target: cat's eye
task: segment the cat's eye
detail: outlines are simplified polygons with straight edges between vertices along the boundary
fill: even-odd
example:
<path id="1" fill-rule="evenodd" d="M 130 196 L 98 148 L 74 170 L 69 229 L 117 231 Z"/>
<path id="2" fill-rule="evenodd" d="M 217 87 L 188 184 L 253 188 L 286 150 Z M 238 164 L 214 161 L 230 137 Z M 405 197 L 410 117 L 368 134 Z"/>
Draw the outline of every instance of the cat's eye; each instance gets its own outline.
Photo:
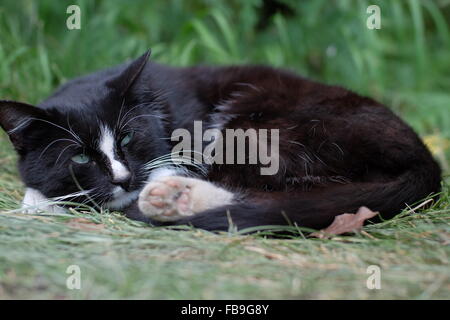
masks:
<path id="1" fill-rule="evenodd" d="M 123 138 L 122 139 L 120 143 L 122 147 L 127 145 L 132 139 L 134 135 L 132 132 L 130 133 L 129 133 Z"/>
<path id="2" fill-rule="evenodd" d="M 81 164 L 85 164 L 89 162 L 90 161 L 90 157 L 88 155 L 84 154 L 79 154 L 74 156 L 70 159 L 76 163 Z"/>

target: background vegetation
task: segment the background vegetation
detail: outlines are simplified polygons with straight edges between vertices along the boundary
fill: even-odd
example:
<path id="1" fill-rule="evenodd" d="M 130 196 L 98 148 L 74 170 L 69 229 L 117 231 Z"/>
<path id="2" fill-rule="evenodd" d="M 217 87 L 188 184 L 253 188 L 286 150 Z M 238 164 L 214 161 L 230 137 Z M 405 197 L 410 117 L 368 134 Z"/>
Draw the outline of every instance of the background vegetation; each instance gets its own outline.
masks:
<path id="1" fill-rule="evenodd" d="M 347 237 L 337 237 L 331 240 L 305 239 L 301 234 L 292 239 L 268 239 L 263 235 L 213 234 L 197 230 L 179 231 L 149 227 L 123 218 L 119 213 L 74 211 L 70 214 L 30 216 L 9 211 L 18 207 L 24 191 L 15 167 L 16 157 L 5 135 L 0 136 L 0 298 L 160 298 L 165 299 L 270 298 L 448 298 L 450 294 L 449 252 L 450 236 L 450 212 L 448 187 L 450 132 L 450 0 L 409 0 L 383 1 L 348 0 L 282 1 L 275 8 L 260 0 L 133 1 L 3 0 L 0 5 L 0 98 L 36 103 L 43 99 L 58 85 L 75 76 L 113 65 L 138 56 L 151 47 L 154 61 L 181 66 L 198 63 L 213 64 L 261 63 L 293 69 L 306 76 L 332 84 L 339 84 L 384 102 L 416 129 L 430 147 L 445 170 L 442 199 L 425 211 L 409 209 L 392 221 L 366 227 L 363 232 Z M 80 265 L 82 273 L 82 290 L 66 289 L 66 268 L 73 264 Z M 81 7 L 81 30 L 66 29 L 66 6 L 75 3 Z M 369 30 L 366 26 L 368 4 L 380 5 L 382 17 L 382 30 Z M 374 263 L 382 269 L 382 290 L 368 290 L 366 268 Z"/>

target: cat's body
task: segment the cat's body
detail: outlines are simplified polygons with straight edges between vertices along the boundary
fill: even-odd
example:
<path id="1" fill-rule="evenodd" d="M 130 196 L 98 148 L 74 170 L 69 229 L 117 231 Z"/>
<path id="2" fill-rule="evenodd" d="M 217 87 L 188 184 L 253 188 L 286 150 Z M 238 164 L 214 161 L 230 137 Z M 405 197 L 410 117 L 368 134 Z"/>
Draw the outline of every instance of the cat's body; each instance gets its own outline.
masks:
<path id="1" fill-rule="evenodd" d="M 404 207 L 440 190 L 440 169 L 416 134 L 388 109 L 370 98 L 366 98 L 339 87 L 325 85 L 301 78 L 289 72 L 261 66 L 171 68 L 146 61 L 149 56 L 143 56 L 132 63 L 72 80 L 39 106 L 44 111 L 13 102 L 1 102 L 0 122 L 11 138 L 20 156 L 19 166 L 22 178 L 30 191 L 51 198 L 88 190 L 88 196 L 75 197 L 71 200 L 83 202 L 89 200 L 114 209 L 123 209 L 129 217 L 158 224 L 188 224 L 210 230 L 227 230 L 231 222 L 240 229 L 253 226 L 294 224 L 317 229 L 329 225 L 335 216 L 347 212 L 355 212 L 361 205 L 380 212 L 383 218 L 389 218 L 400 212 Z M 170 140 L 172 131 L 182 128 L 193 131 L 195 121 L 202 121 L 203 128 L 232 129 L 279 129 L 279 169 L 273 175 L 261 175 L 262 164 L 211 164 L 191 173 L 163 161 L 167 165 L 151 170 L 145 164 L 170 153 L 176 142 Z"/>

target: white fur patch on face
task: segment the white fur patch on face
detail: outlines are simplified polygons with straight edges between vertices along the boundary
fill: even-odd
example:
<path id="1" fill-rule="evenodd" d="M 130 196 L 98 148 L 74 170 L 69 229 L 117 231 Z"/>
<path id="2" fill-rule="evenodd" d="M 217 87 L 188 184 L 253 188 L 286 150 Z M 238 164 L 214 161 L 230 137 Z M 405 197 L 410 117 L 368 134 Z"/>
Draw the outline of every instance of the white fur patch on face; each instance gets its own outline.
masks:
<path id="1" fill-rule="evenodd" d="M 139 194 L 139 191 L 128 192 L 124 191 L 121 187 L 117 187 L 113 189 L 113 200 L 112 200 L 105 204 L 105 207 L 116 210 L 122 209 L 130 204 L 135 200 L 136 200 Z"/>
<path id="2" fill-rule="evenodd" d="M 116 158 L 115 146 L 115 142 L 114 137 L 110 129 L 105 126 L 103 126 L 101 130 L 101 136 L 99 146 L 100 151 L 108 158 L 110 165 L 112 175 L 115 180 L 123 180 L 129 177 L 130 173 L 128 169 L 119 161 Z"/>

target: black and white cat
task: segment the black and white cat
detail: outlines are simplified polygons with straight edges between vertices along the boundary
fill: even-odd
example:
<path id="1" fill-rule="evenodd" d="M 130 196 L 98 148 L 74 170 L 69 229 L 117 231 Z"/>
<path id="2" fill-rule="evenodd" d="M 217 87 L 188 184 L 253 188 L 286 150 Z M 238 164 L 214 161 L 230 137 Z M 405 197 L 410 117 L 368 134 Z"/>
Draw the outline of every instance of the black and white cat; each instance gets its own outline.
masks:
<path id="1" fill-rule="evenodd" d="M 157 224 L 186 224 L 210 230 L 227 230 L 232 222 L 238 229 L 263 225 L 284 225 L 291 224 L 318 229 L 328 226 L 335 216 L 347 212 L 355 212 L 361 205 L 380 212 L 382 218 L 391 218 L 406 206 L 440 191 L 440 168 L 416 134 L 386 107 L 375 101 L 339 87 L 321 84 L 300 77 L 290 72 L 263 66 L 196 67 L 174 68 L 148 62 L 149 52 L 132 62 L 72 80 L 37 107 L 13 101 L 0 101 L 0 124 L 8 134 L 19 156 L 20 174 L 27 188 L 23 204 L 32 209 L 48 203 L 47 199 L 62 199 L 124 211 L 128 217 Z M 192 131 L 194 121 L 202 121 L 206 128 L 231 129 L 279 129 L 279 171 L 272 175 L 260 175 L 261 164 L 214 164 L 190 167 L 171 164 L 169 159 L 174 143 L 170 138 L 175 129 L 183 128 Z M 43 210 L 59 210 L 53 206 Z"/>

